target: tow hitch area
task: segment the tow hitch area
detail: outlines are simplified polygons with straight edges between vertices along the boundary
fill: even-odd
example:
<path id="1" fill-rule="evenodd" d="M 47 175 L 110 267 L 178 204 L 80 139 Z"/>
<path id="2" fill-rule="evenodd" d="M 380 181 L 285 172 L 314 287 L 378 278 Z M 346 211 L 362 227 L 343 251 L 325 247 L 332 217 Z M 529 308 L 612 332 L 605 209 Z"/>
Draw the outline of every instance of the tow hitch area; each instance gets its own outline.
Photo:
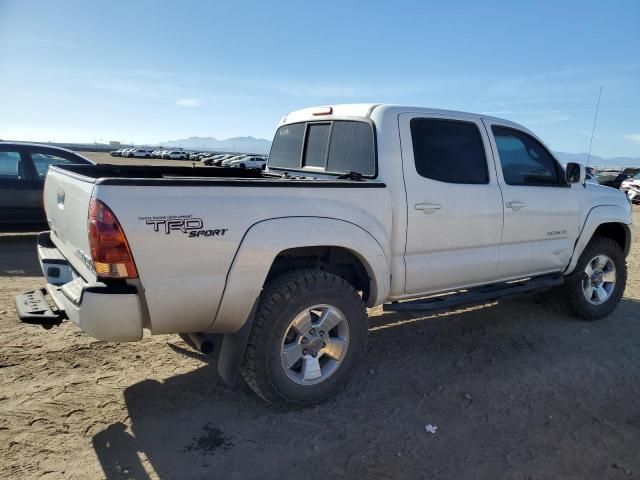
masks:
<path id="1" fill-rule="evenodd" d="M 21 321 L 25 323 L 41 325 L 46 329 L 49 329 L 60 324 L 67 316 L 62 312 L 51 308 L 45 297 L 46 292 L 45 288 L 27 292 L 16 296 L 15 301 L 17 313 Z"/>

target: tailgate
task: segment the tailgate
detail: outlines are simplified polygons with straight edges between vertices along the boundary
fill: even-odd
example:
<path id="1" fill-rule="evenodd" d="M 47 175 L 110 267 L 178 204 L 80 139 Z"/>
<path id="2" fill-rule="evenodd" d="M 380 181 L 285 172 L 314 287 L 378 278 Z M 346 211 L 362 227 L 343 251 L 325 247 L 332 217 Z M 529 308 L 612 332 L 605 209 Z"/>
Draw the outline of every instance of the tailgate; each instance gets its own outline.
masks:
<path id="1" fill-rule="evenodd" d="M 94 179 L 71 173 L 55 167 L 51 167 L 46 179 L 44 191 L 44 203 L 48 222 L 51 229 L 51 239 L 73 267 L 82 277 L 89 281 L 96 280 L 91 265 L 91 258 L 89 248 L 87 219 L 89 207 L 94 185 Z"/>

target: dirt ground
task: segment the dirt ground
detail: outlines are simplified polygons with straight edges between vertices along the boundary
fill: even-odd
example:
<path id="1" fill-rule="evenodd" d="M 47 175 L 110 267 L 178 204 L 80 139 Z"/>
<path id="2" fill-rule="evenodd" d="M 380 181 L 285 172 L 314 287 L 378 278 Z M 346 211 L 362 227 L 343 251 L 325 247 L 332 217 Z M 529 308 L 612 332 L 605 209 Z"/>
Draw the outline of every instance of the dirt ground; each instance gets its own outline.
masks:
<path id="1" fill-rule="evenodd" d="M 146 337 L 141 343 L 115 344 L 92 340 L 68 322 L 50 331 L 19 323 L 14 310 L 13 295 L 44 284 L 35 258 L 35 237 L 31 234 L 0 235 L 0 477 L 9 479 L 34 478 L 137 478 L 220 478 L 229 479 L 306 478 L 605 479 L 640 478 L 640 229 L 636 228 L 636 240 L 628 260 L 629 278 L 626 294 L 613 316 L 590 324 L 570 318 L 560 302 L 534 303 L 530 297 L 437 316 L 382 313 L 381 309 L 372 310 L 368 359 L 341 395 L 312 409 L 285 411 L 266 406 L 243 385 L 230 390 L 219 381 L 209 359 L 192 352 L 177 336 Z M 427 423 L 437 427 L 436 434 L 425 431 Z M 640 225 L 640 210 L 634 211 L 635 223 Z"/>

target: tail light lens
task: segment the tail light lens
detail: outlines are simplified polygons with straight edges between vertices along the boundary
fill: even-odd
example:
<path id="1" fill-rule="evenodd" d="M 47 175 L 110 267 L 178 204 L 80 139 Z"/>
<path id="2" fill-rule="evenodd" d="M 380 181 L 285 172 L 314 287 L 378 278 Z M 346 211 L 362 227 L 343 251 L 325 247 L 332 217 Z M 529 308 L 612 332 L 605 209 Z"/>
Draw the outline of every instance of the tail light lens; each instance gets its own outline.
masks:
<path id="1" fill-rule="evenodd" d="M 138 274 L 129 246 L 123 231 L 117 219 L 111 210 L 99 200 L 92 198 L 90 203 L 88 223 L 88 230 L 90 251 L 96 273 L 99 278 L 108 279 L 116 279 L 137 278 Z"/>

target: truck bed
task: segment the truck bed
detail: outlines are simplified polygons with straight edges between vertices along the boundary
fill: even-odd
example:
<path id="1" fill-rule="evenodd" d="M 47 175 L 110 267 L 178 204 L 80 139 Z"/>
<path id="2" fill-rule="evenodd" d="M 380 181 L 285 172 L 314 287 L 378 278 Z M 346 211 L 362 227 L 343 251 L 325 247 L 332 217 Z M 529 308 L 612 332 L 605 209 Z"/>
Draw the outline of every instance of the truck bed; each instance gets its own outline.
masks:
<path id="1" fill-rule="evenodd" d="M 306 176 L 228 168 L 197 168 L 177 166 L 100 165 L 68 165 L 51 167 L 45 186 L 45 204 L 51 230 L 50 240 L 72 267 L 74 277 L 87 288 L 99 281 L 92 265 L 87 223 L 92 197 L 105 204 L 113 213 L 124 231 L 137 269 L 138 279 L 126 281 L 137 289 L 142 303 L 143 325 L 154 333 L 196 332 L 211 331 L 234 261 L 243 247 L 252 265 L 263 265 L 266 274 L 273 260 L 280 252 L 299 244 L 310 246 L 332 244 L 342 245 L 357 237 L 361 243 L 369 241 L 380 251 L 373 255 L 374 262 L 387 263 L 391 225 L 391 204 L 389 190 L 378 180 L 337 179 L 335 175 Z M 233 330 L 240 327 L 221 323 L 215 327 Z M 259 275 L 247 274 L 262 286 Z M 228 316 L 237 320 L 247 318 L 239 314 Z M 139 332 L 129 337 L 137 339 Z"/>
<path id="2" fill-rule="evenodd" d="M 338 179 L 334 176 L 324 175 L 307 176 L 276 173 L 248 169 L 212 167 L 203 168 L 184 166 L 168 166 L 94 164 L 90 165 L 58 165 L 51 168 L 62 170 L 68 175 L 75 176 L 82 180 L 101 185 L 157 185 L 176 186 L 201 185 L 205 184 L 243 186 L 272 186 L 276 187 L 303 186 L 329 187 L 384 188 L 384 183 L 368 180 Z"/>

